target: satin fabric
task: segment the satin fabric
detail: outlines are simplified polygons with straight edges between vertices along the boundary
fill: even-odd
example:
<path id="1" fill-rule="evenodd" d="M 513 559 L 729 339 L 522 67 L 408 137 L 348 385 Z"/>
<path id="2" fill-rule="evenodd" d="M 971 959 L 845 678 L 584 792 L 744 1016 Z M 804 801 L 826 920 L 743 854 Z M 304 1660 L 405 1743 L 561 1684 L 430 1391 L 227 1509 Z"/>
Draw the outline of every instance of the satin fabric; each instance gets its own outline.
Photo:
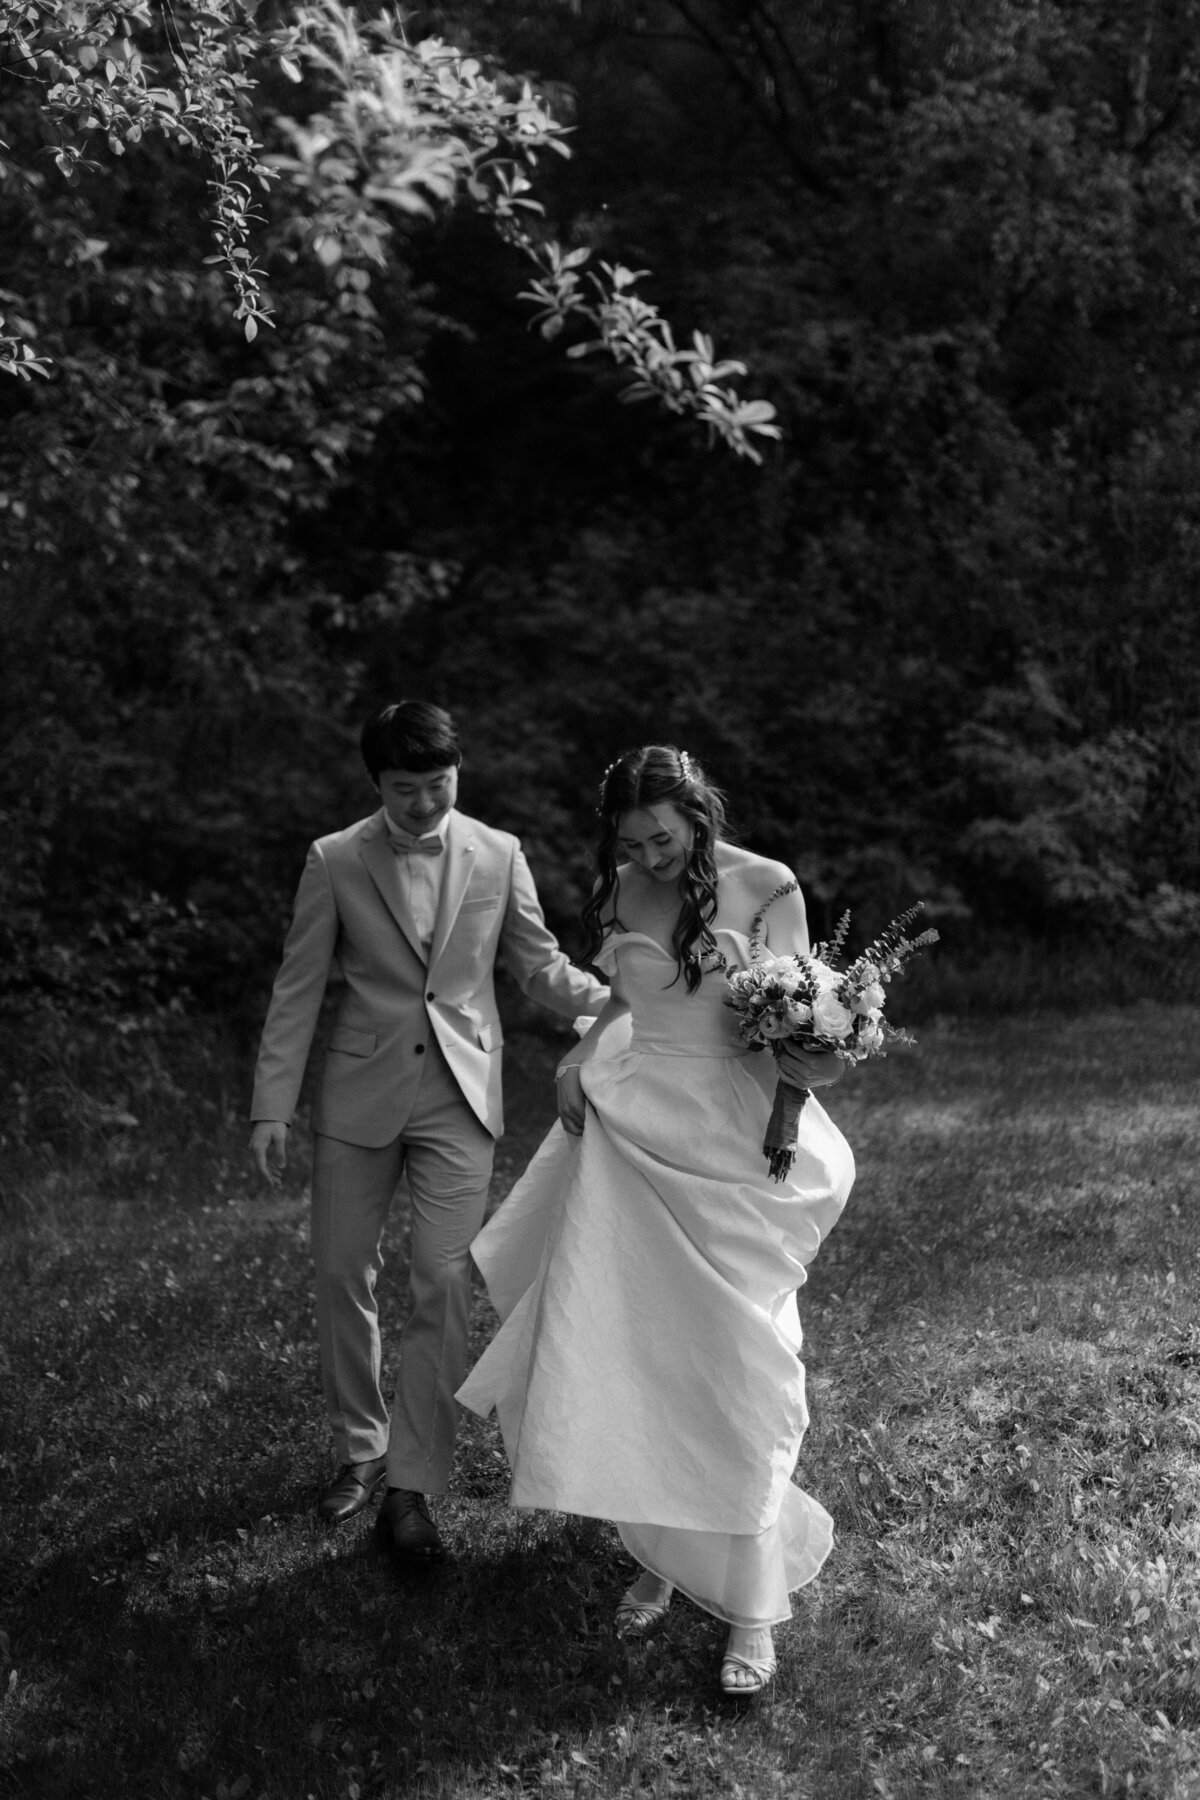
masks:
<path id="1" fill-rule="evenodd" d="M 631 1015 L 606 1033 L 581 1073 L 589 1111 L 582 1139 L 555 1128 L 471 1250 L 504 1323 L 457 1397 L 481 1415 L 496 1409 L 513 1474 L 512 1504 L 609 1518 L 634 1558 L 733 1625 L 772 1624 L 790 1616 L 789 1592 L 813 1578 L 830 1550 L 833 1524 L 822 1506 L 790 1480 L 808 1421 L 795 1290 L 850 1193 L 854 1164 L 846 1142 L 814 1098 L 804 1107 L 795 1162 L 788 1181 L 772 1183 L 761 1147 L 775 1082 L 773 1061 L 741 1045 L 720 972 L 707 973 L 695 995 L 676 977 L 674 958 L 642 933 L 618 933 L 601 950 L 597 964 L 617 971 Z M 744 934 L 719 929 L 719 944 L 730 966 L 745 967 L 750 950 Z"/>

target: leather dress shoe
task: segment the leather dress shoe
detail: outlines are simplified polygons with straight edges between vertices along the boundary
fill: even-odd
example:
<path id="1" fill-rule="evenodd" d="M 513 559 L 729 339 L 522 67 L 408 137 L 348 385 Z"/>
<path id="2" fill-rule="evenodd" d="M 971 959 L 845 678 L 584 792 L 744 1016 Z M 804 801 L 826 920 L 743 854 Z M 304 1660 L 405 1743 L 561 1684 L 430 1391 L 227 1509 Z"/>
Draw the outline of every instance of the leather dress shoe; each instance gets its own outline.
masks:
<path id="1" fill-rule="evenodd" d="M 429 1512 L 426 1497 L 418 1492 L 401 1488 L 388 1488 L 381 1506 L 376 1523 L 376 1532 L 382 1544 L 404 1558 L 432 1561 L 441 1559 L 445 1554 L 444 1547 Z"/>
<path id="2" fill-rule="evenodd" d="M 375 1459 L 343 1465 L 334 1479 L 322 1491 L 318 1499 L 317 1510 L 319 1517 L 329 1523 L 340 1523 L 354 1516 L 368 1505 L 386 1476 L 386 1456 Z"/>

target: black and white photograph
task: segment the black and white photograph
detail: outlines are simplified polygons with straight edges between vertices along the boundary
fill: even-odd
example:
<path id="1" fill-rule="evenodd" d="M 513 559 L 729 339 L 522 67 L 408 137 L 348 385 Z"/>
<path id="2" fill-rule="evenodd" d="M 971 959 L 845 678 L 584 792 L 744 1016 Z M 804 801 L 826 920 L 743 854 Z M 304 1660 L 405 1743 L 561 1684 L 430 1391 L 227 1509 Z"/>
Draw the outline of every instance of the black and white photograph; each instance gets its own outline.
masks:
<path id="1" fill-rule="evenodd" d="M 1200 1800 L 1200 0 L 0 0 L 0 1795 L 12 1800 Z"/>

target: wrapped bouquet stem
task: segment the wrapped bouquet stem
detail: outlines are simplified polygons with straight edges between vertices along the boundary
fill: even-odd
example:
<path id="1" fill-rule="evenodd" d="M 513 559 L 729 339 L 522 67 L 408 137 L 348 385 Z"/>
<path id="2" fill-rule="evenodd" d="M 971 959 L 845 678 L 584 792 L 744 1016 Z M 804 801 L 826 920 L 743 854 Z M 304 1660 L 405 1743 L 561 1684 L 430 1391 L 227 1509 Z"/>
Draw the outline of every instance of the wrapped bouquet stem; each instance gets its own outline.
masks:
<path id="1" fill-rule="evenodd" d="M 911 938 L 905 935 L 922 908 L 919 903 L 897 916 L 863 952 L 845 967 L 841 966 L 850 915 L 844 914 L 830 942 L 816 944 L 810 953 L 773 957 L 766 953 L 761 932 L 765 905 L 755 919 L 750 938 L 751 964 L 745 971 L 727 971 L 728 1003 L 737 1011 L 742 1040 L 754 1049 L 770 1048 L 777 1058 L 784 1043 L 814 1051 L 827 1051 L 850 1064 L 886 1054 L 889 1043 L 914 1043 L 911 1036 L 885 1018 L 886 986 L 913 956 L 939 938 L 930 928 Z M 794 1160 L 799 1119 L 810 1092 L 780 1075 L 762 1148 L 773 1180 L 784 1181 Z M 771 900 L 797 888 L 792 882 L 777 890 Z"/>
<path id="2" fill-rule="evenodd" d="M 763 1151 L 768 1161 L 769 1172 L 775 1181 L 785 1180 L 793 1162 L 800 1118 L 805 1104 L 811 1096 L 808 1087 L 797 1087 L 781 1075 L 777 1080 L 771 1113 L 764 1138 Z"/>

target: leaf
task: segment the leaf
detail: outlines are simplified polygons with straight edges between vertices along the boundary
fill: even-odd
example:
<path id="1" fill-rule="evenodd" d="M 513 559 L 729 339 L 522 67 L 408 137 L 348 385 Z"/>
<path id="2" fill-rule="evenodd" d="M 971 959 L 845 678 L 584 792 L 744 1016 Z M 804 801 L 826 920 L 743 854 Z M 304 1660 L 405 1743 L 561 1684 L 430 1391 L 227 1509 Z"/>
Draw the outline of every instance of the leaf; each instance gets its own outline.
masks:
<path id="1" fill-rule="evenodd" d="M 256 338 L 258 329 L 256 319 L 252 316 L 246 318 L 244 328 L 245 337 L 248 342 L 253 342 Z"/>
<path id="2" fill-rule="evenodd" d="M 774 419 L 776 415 L 776 408 L 766 401 L 743 402 L 737 407 L 736 416 L 739 423 L 746 428 L 759 427 Z"/>

